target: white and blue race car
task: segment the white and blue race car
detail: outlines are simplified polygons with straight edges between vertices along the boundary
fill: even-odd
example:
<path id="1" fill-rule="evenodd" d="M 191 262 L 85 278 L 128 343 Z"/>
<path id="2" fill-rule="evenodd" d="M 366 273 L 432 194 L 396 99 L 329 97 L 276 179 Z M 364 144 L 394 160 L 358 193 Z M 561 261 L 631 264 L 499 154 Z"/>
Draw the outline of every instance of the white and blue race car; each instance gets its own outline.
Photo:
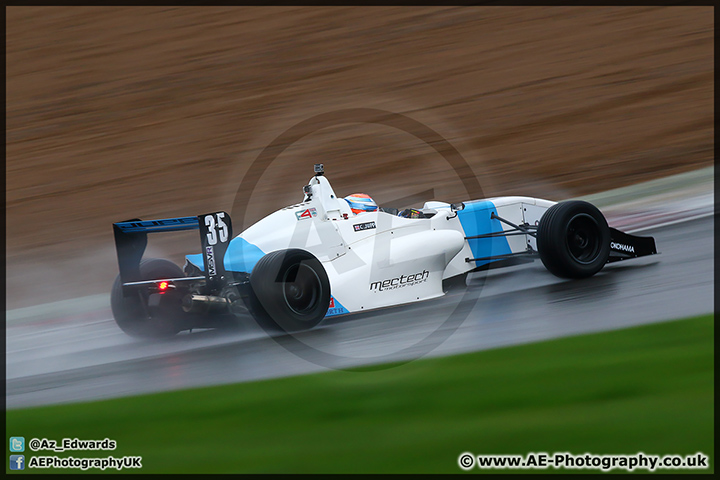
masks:
<path id="1" fill-rule="evenodd" d="M 113 314 L 118 326 L 129 335 L 141 337 L 165 336 L 196 328 L 215 328 L 253 318 L 265 329 L 294 332 L 313 328 L 327 317 L 428 300 L 444 295 L 451 285 L 464 286 L 468 272 L 540 259 L 550 272 L 564 278 L 588 278 L 602 269 L 605 263 L 657 253 L 654 238 L 626 234 L 609 227 L 602 213 L 594 205 L 581 201 L 556 202 L 523 196 L 489 198 L 454 204 L 428 200 L 421 209 L 401 211 L 385 207 L 356 214 L 347 201 L 336 195 L 320 164 L 315 166 L 315 174 L 303 189 L 304 200 L 270 214 L 233 238 L 231 217 L 225 212 L 156 220 L 133 219 L 113 224 L 120 271 L 110 294 Z M 202 253 L 187 255 L 184 268 L 162 259 L 143 259 L 148 233 L 199 229 Z"/>

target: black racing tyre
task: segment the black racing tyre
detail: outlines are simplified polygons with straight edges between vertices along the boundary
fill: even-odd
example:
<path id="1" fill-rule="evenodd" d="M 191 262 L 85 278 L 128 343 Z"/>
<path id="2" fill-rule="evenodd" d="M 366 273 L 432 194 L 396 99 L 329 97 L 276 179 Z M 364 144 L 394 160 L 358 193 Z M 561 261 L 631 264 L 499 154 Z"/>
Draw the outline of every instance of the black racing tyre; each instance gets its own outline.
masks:
<path id="1" fill-rule="evenodd" d="M 250 287 L 248 293 L 246 300 L 246 305 L 250 314 L 253 318 L 266 332 L 273 333 L 283 332 L 283 329 L 279 327 L 266 311 L 255 293 L 254 289 Z"/>
<path id="2" fill-rule="evenodd" d="M 567 201 L 558 203 L 549 208 L 540 219 L 537 232 L 537 246 L 540 257 L 546 268 L 556 276 L 566 278 L 584 278 L 592 276 L 602 269 L 607 262 L 610 250 L 610 231 L 606 220 L 600 211 L 592 204 L 582 201 Z"/>
<path id="3" fill-rule="evenodd" d="M 324 317 L 328 310 L 331 296 L 328 276 L 319 260 L 309 252 L 299 249 L 287 249 L 269 253 L 260 259 L 253 269 L 250 276 L 251 291 L 249 297 L 249 310 L 264 329 L 280 330 L 286 332 L 295 332 L 314 328 Z"/>
<path id="4" fill-rule="evenodd" d="M 147 297 L 139 290 L 126 297 L 123 296 L 121 280 L 119 274 L 113 285 L 111 293 L 111 309 L 117 325 L 128 335 L 140 338 L 159 338 L 173 336 L 186 327 L 181 323 L 187 315 L 181 308 L 181 295 L 175 291 L 168 291 L 162 295 L 158 306 L 152 307 L 147 306 Z M 152 280 L 164 278 L 176 278 L 185 276 L 182 269 L 170 261 L 162 259 L 148 259 L 141 262 L 140 267 L 141 279 L 146 280 Z"/>

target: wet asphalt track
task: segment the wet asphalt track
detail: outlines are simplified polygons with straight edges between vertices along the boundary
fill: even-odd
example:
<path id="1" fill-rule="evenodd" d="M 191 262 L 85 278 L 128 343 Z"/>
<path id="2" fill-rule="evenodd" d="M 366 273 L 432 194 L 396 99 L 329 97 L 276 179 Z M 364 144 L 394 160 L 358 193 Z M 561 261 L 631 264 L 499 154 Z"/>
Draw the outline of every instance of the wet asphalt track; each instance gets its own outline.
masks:
<path id="1" fill-rule="evenodd" d="M 369 364 L 472 351 L 679 318 L 713 312 L 713 217 L 707 217 L 643 232 L 655 236 L 661 255 L 611 264 L 594 277 L 580 281 L 561 280 L 548 273 L 540 262 L 477 274 L 470 279 L 467 292 L 454 293 L 437 300 L 365 314 L 337 318 L 323 327 L 297 336 L 270 338 L 254 324 L 239 332 L 198 331 L 161 342 L 139 341 L 127 337 L 117 328 L 108 311 L 57 322 L 32 322 L 13 325 L 7 328 L 7 408 L 11 408 L 105 398 L 297 374 Z M 464 319 L 458 326 L 444 323 L 455 308 L 460 316 L 451 318 L 449 323 Z M 439 346 L 434 344 L 448 336 Z"/>

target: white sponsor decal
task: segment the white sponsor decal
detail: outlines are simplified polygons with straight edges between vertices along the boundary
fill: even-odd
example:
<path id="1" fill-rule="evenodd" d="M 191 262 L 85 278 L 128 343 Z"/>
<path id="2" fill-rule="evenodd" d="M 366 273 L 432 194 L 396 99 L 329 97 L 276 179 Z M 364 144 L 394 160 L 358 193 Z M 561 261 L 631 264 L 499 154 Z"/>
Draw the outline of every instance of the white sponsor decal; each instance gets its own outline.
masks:
<path id="1" fill-rule="evenodd" d="M 376 227 L 376 223 L 374 222 L 368 222 L 364 223 L 358 224 L 353 225 L 354 231 L 357 231 L 356 232 L 365 230 L 370 229 L 375 229 Z"/>
<path id="2" fill-rule="evenodd" d="M 610 247 L 611 245 L 611 249 L 623 251 L 631 253 L 635 253 L 634 247 L 629 245 L 622 244 L 613 242 L 611 242 Z"/>
<path id="3" fill-rule="evenodd" d="M 208 273 L 209 276 L 216 276 L 217 274 L 215 266 L 215 261 L 214 250 L 212 246 L 206 246 L 206 254 Z"/>

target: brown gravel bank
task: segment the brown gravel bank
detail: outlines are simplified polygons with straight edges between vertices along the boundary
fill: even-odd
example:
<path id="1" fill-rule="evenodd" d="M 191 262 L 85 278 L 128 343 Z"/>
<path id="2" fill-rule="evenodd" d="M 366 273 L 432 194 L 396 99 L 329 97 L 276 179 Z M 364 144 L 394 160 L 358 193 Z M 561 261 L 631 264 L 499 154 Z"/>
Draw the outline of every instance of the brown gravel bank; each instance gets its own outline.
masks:
<path id="1" fill-rule="evenodd" d="M 107 291 L 116 273 L 110 222 L 133 217 L 158 218 L 232 208 L 236 188 L 261 149 L 287 128 L 314 115 L 345 108 L 373 108 L 402 113 L 434 129 L 456 147 L 471 166 L 486 195 L 523 194 L 559 200 L 710 165 L 713 158 L 713 7 L 581 7 L 393 8 L 8 7 L 7 12 L 7 103 L 6 107 L 8 308 Z M 248 207 L 248 222 L 300 198 L 300 188 L 311 175 L 313 162 L 323 162 L 339 195 L 362 190 L 383 202 L 431 189 L 438 200 L 463 200 L 462 184 L 434 149 L 409 134 L 386 126 L 352 123 L 317 131 L 286 149 L 266 172 Z M 195 250 L 195 233 L 159 238 L 149 253 L 180 260 L 180 254 Z"/>

